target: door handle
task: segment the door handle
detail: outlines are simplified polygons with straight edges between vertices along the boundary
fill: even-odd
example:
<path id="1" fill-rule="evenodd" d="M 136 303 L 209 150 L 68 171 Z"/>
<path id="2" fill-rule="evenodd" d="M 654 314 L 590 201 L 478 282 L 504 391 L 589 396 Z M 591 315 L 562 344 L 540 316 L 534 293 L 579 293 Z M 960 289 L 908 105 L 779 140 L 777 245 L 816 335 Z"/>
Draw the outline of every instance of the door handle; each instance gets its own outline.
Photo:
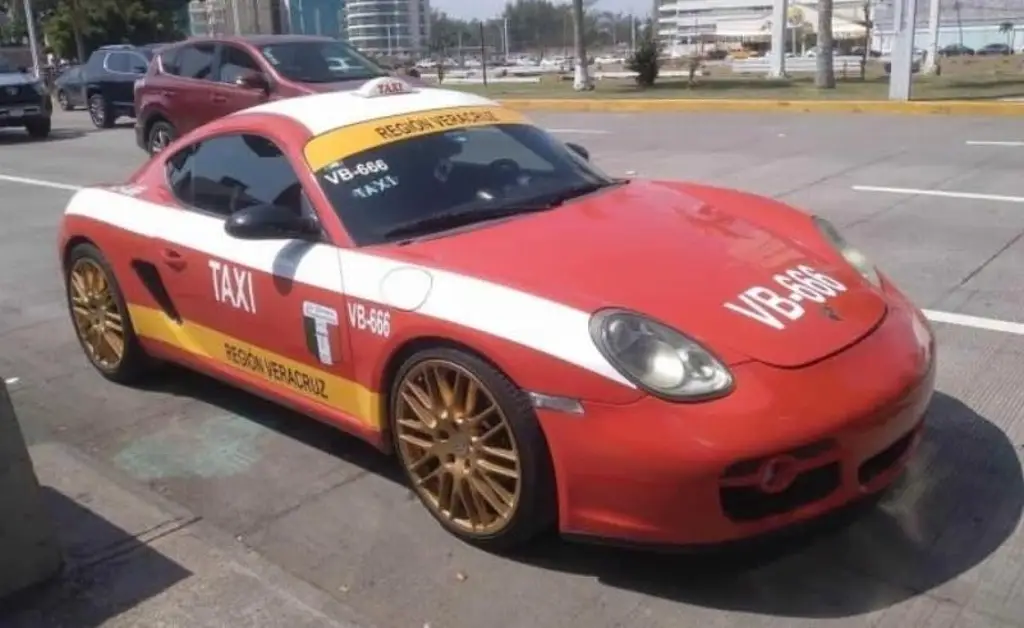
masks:
<path id="1" fill-rule="evenodd" d="M 211 99 L 212 102 L 217 103 L 222 103 L 227 102 L 227 98 L 225 96 L 219 95 L 211 95 L 210 99 Z"/>
<path id="2" fill-rule="evenodd" d="M 165 97 L 173 97 L 176 93 L 175 91 L 171 90 L 161 90 L 160 94 Z"/>
<path id="3" fill-rule="evenodd" d="M 162 257 L 165 264 L 174 270 L 182 270 L 186 267 L 187 263 L 184 257 L 177 251 L 173 249 L 167 248 L 162 251 Z"/>

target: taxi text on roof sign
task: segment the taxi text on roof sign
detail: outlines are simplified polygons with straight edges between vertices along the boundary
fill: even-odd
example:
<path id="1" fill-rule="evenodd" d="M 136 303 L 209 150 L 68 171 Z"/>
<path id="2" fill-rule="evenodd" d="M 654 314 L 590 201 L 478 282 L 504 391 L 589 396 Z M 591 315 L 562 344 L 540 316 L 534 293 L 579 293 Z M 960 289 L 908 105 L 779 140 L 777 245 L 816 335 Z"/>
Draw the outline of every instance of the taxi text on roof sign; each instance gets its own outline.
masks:
<path id="1" fill-rule="evenodd" d="M 353 93 L 359 96 L 369 98 L 402 94 L 413 93 L 418 91 L 407 83 L 395 77 L 381 77 L 368 81 Z"/>

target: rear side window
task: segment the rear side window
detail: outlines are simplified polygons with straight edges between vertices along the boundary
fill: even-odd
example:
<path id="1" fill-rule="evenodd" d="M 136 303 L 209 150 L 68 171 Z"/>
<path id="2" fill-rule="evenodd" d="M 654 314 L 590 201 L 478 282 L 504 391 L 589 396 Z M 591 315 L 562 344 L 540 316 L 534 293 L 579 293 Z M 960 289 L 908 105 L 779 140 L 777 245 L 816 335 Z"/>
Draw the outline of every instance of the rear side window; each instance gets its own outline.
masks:
<path id="1" fill-rule="evenodd" d="M 112 52 L 107 54 L 104 64 L 104 68 L 111 72 L 126 73 L 129 71 L 129 61 L 126 54 L 116 52 Z"/>
<path id="2" fill-rule="evenodd" d="M 187 78 L 203 80 L 211 80 L 213 67 L 215 48 L 214 44 L 197 44 L 184 47 L 177 53 L 177 75 Z"/>
<path id="3" fill-rule="evenodd" d="M 176 75 L 179 73 L 178 58 L 180 52 L 180 48 L 173 48 L 162 52 L 158 56 L 158 66 L 164 74 Z"/>

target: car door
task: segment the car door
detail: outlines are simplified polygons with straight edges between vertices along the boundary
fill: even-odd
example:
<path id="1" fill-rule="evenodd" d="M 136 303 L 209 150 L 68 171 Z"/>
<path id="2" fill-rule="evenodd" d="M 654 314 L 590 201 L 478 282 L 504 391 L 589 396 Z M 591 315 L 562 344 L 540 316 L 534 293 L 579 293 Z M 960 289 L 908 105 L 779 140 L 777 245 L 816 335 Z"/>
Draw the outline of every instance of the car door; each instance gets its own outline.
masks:
<path id="1" fill-rule="evenodd" d="M 106 96 L 109 103 L 120 109 L 130 109 L 134 107 L 134 81 L 143 76 L 148 65 L 148 60 L 138 53 L 127 51 L 111 51 L 104 60 L 104 68 L 108 75 Z"/>
<path id="2" fill-rule="evenodd" d="M 162 87 L 173 122 L 179 135 L 186 133 L 219 116 L 210 97 L 210 90 L 214 83 L 214 72 L 216 57 L 216 44 L 212 42 L 202 42 L 183 46 L 175 52 L 173 60 L 164 63 L 164 72 L 174 77 L 166 82 Z"/>
<path id="3" fill-rule="evenodd" d="M 179 219 L 161 229 L 157 249 L 167 292 L 180 321 L 174 337 L 184 350 L 220 375 L 260 389 L 299 408 L 340 422 L 355 421 L 366 398 L 357 394 L 347 338 L 342 336 L 343 300 L 338 249 L 324 237 L 319 241 L 234 239 L 225 233 L 224 222 L 233 212 L 255 204 L 277 204 L 315 217 L 293 166 L 275 142 L 259 134 L 232 133 L 215 136 L 179 150 L 168 161 L 168 180 L 180 207 Z"/>
<path id="4" fill-rule="evenodd" d="M 218 117 L 226 115 L 266 102 L 269 96 L 265 90 L 236 85 L 236 79 L 247 73 L 262 73 L 262 69 L 251 55 L 242 48 L 228 44 L 222 44 L 219 49 L 216 77 L 216 81 L 211 87 L 209 97 L 211 102 L 210 109 Z"/>

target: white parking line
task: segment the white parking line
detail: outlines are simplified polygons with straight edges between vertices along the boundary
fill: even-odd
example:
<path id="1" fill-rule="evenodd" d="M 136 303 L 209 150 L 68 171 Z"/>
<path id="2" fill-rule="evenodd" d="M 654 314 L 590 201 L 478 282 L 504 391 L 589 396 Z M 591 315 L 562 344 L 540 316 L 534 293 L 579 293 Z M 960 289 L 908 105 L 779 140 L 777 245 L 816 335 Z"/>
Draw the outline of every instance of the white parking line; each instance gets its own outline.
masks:
<path id="1" fill-rule="evenodd" d="M 81 190 L 82 186 L 67 184 L 44 180 L 10 175 L 0 174 L 0 181 L 5 182 L 16 183 L 40 187 L 70 191 L 76 191 Z"/>
<path id="2" fill-rule="evenodd" d="M 1018 335 L 1024 335 L 1024 323 L 985 318 L 962 314 L 932 310 L 923 310 L 926 317 L 934 322 Z M 0 174 L 0 181 L 61 190 L 76 191 L 83 187 L 74 185 L 32 178 Z M 900 190 L 897 188 L 881 188 L 880 191 Z M 10 378 L 7 383 L 16 383 L 18 378 Z M 854 186 L 855 189 L 869 186 Z M 1020 198 L 1018 202 L 1024 202 L 1024 198 Z M 865 191 L 876 191 L 875 189 Z"/>
<path id="3" fill-rule="evenodd" d="M 991 331 L 1007 333 L 1018 335 L 1024 335 L 1024 324 L 1015 322 L 973 316 L 969 315 L 931 310 L 923 310 L 924 315 L 931 321 Z"/>
<path id="4" fill-rule="evenodd" d="M 971 146 L 990 146 L 1013 147 L 1024 147 L 1024 141 L 989 141 L 985 140 L 973 141 L 969 140 L 964 143 Z"/>
<path id="5" fill-rule="evenodd" d="M 983 200 L 1014 203 L 1024 203 L 1024 196 L 1014 196 L 940 190 L 875 186 L 854 185 L 850 187 L 856 191 L 929 196 L 977 200 Z"/>

